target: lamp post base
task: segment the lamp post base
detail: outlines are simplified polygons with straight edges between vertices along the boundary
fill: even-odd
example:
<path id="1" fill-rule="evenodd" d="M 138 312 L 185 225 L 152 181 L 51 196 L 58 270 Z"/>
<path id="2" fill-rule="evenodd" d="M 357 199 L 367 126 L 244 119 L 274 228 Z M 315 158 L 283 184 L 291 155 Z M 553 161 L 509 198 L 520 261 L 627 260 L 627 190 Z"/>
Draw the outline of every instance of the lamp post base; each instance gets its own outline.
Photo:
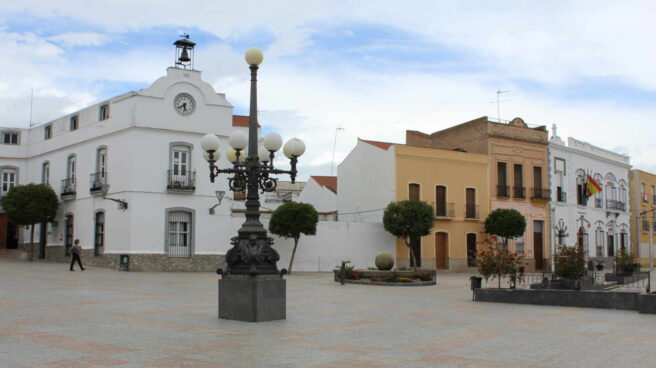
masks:
<path id="1" fill-rule="evenodd" d="M 258 275 L 254 276 L 240 275 L 224 275 L 218 282 L 218 291 L 219 318 L 224 319 L 251 322 L 260 322 L 286 319 L 286 280 L 279 275 Z"/>

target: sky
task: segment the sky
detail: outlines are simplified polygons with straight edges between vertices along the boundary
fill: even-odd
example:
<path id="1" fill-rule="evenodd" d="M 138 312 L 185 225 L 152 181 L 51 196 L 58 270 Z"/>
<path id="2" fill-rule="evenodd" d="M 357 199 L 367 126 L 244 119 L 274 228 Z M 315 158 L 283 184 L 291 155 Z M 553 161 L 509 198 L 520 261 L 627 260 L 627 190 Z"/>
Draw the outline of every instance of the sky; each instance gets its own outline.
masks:
<path id="1" fill-rule="evenodd" d="M 630 155 L 633 167 L 656 173 L 656 129 L 651 128 L 656 120 L 656 21 L 656 1 L 601 2 L 597 1 L 341 1 L 335 0 L 273 1 L 63 0 L 0 1 L 0 39 L 4 40 L 0 62 L 0 126 L 27 127 L 30 122 L 43 123 L 102 100 L 151 85 L 173 62 L 173 43 L 184 31 L 196 42 L 195 66 L 218 92 L 226 94 L 236 114 L 248 114 L 249 71 L 242 54 L 250 47 L 260 47 L 266 57 L 259 70 L 258 95 L 259 118 L 265 132 L 278 131 L 285 140 L 294 136 L 304 140 L 308 148 L 301 160 L 301 179 L 311 175 L 330 175 L 333 161 L 336 166 L 356 144 L 358 138 L 404 143 L 406 129 L 430 133 L 483 116 L 508 120 L 519 116 L 530 125 L 557 125 L 560 138 L 570 136 L 616 152 Z M 504 92 L 497 107 L 496 99 L 499 89 Z"/>

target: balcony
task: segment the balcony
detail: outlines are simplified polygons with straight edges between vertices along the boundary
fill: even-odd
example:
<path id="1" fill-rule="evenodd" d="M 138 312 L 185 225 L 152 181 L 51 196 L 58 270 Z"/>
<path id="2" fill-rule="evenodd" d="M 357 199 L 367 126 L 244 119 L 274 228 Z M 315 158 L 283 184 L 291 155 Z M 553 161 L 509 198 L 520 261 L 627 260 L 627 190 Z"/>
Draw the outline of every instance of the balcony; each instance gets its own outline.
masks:
<path id="1" fill-rule="evenodd" d="M 626 205 L 625 203 L 615 200 L 606 200 L 606 206 L 607 210 L 622 212 L 625 211 Z"/>
<path id="2" fill-rule="evenodd" d="M 175 192 L 191 192 L 195 191 L 195 171 L 190 171 L 168 170 L 167 183 L 167 190 Z"/>
<path id="3" fill-rule="evenodd" d="M 465 219 L 478 219 L 479 217 L 479 205 L 467 204 L 465 206 Z"/>
<path id="4" fill-rule="evenodd" d="M 513 197 L 515 198 L 519 198 L 521 199 L 526 198 L 526 192 L 525 187 L 521 186 L 514 186 L 513 189 Z"/>
<path id="5" fill-rule="evenodd" d="M 509 192 L 509 186 L 505 185 L 497 185 L 497 197 L 500 198 L 506 198 L 510 197 Z"/>
<path id="6" fill-rule="evenodd" d="M 93 194 L 97 194 L 102 192 L 103 188 L 103 186 L 107 184 L 107 172 L 103 171 L 101 172 L 94 173 L 90 175 L 90 193 Z"/>
<path id="7" fill-rule="evenodd" d="M 551 194 L 549 189 L 537 188 L 531 188 L 532 195 L 531 198 L 533 200 L 550 200 L 550 194 Z"/>
<path id="8" fill-rule="evenodd" d="M 61 190 L 60 194 L 62 198 L 67 197 L 74 197 L 76 194 L 76 178 L 74 177 L 70 177 L 72 178 L 68 178 L 61 181 Z"/>
<path id="9" fill-rule="evenodd" d="M 435 209 L 435 215 L 436 217 L 447 218 L 454 218 L 455 216 L 455 204 L 453 203 L 443 203 L 445 202 L 435 203 L 434 201 L 433 206 Z"/>
<path id="10" fill-rule="evenodd" d="M 564 203 L 567 202 L 567 193 L 562 191 L 559 191 L 557 194 L 557 201 L 560 202 Z"/>

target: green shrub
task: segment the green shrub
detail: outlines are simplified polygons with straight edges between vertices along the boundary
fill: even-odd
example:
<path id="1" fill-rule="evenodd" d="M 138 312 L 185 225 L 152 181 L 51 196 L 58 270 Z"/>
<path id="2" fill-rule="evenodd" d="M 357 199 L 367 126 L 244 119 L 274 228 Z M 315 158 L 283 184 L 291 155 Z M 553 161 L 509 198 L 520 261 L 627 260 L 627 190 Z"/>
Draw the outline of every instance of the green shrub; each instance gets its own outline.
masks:
<path id="1" fill-rule="evenodd" d="M 586 262 L 584 252 L 577 247 L 571 247 L 563 246 L 559 248 L 558 253 L 555 257 L 555 275 L 565 280 L 576 280 L 587 274 Z"/>
<path id="2" fill-rule="evenodd" d="M 627 252 L 621 249 L 615 257 L 615 260 L 617 272 L 622 273 L 632 273 L 639 269 L 639 265 L 636 261 L 636 259 L 632 254 Z"/>

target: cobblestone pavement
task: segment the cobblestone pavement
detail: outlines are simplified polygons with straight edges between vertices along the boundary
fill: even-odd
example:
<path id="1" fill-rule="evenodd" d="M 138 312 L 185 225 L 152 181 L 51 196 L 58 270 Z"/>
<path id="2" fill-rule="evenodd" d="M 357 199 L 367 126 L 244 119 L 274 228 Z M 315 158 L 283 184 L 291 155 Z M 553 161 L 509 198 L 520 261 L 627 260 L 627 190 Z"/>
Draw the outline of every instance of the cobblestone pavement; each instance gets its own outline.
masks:
<path id="1" fill-rule="evenodd" d="M 656 366 L 656 315 L 641 315 L 637 312 L 485 303 L 472 303 L 467 274 L 438 274 L 438 285 L 430 287 L 392 287 L 336 284 L 328 274 L 301 274 L 288 277 L 288 320 L 254 324 L 217 319 L 217 275 L 209 273 L 124 273 L 98 268 L 72 272 L 63 264 L 0 260 L 0 368 L 11 367 L 63 368 L 68 367 L 364 367 L 650 367 Z"/>

